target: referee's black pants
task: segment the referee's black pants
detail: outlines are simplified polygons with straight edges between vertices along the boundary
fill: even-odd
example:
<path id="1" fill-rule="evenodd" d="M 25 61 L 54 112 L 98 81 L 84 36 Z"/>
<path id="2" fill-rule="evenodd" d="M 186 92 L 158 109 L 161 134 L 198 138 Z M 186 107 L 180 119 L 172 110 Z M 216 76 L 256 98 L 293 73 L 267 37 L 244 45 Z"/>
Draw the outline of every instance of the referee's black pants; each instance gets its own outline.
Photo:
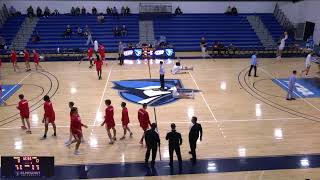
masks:
<path id="1" fill-rule="evenodd" d="M 160 89 L 164 89 L 165 85 L 164 76 L 164 74 L 160 74 L 160 85 L 161 85 Z"/>
<path id="2" fill-rule="evenodd" d="M 254 70 L 254 76 L 258 76 L 256 74 L 257 70 L 257 66 L 255 65 L 251 65 L 250 67 L 248 76 L 251 76 L 251 72 L 253 68 Z"/>

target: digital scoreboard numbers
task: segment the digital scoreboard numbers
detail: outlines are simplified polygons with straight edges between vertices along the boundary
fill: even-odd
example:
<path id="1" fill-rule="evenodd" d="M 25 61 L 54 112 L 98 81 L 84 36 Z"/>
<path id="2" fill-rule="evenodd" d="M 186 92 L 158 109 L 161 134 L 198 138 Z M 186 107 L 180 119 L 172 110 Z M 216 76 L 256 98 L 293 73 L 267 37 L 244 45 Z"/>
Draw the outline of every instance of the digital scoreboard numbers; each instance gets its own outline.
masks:
<path id="1" fill-rule="evenodd" d="M 1 177 L 4 178 L 27 177 L 50 177 L 54 175 L 54 157 L 32 156 L 2 156 L 1 159 Z"/>

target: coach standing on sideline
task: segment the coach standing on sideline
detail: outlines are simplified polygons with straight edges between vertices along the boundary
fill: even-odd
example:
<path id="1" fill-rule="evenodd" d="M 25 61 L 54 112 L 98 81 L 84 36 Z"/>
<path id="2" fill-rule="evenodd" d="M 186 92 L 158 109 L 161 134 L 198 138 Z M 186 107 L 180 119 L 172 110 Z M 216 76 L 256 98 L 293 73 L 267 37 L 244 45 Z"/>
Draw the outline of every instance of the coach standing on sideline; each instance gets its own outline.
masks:
<path id="1" fill-rule="evenodd" d="M 193 116 L 191 120 L 191 121 L 193 124 L 189 132 L 189 138 L 190 150 L 192 150 L 188 153 L 192 155 L 192 158 L 189 160 L 191 160 L 193 164 L 195 164 L 197 159 L 196 156 L 196 149 L 197 141 L 199 137 L 199 133 L 200 135 L 200 141 L 202 141 L 202 133 L 203 135 L 201 124 L 197 123 L 197 117 Z"/>
<path id="2" fill-rule="evenodd" d="M 169 162 L 170 168 L 173 168 L 173 154 L 175 150 L 178 159 L 179 165 L 179 170 L 181 173 L 182 167 L 182 159 L 181 154 L 180 147 L 182 144 L 182 138 L 180 133 L 176 132 L 176 126 L 173 122 L 171 125 L 171 132 L 167 133 L 166 138 L 166 140 L 169 140 L 169 148 L 170 164 Z"/>
<path id="3" fill-rule="evenodd" d="M 157 156 L 157 149 L 159 145 L 160 147 L 160 139 L 158 134 L 155 130 L 157 127 L 156 123 L 152 123 L 151 125 L 151 129 L 147 130 L 145 134 L 145 140 L 147 148 L 147 150 L 145 156 L 145 164 L 148 164 L 148 161 L 150 156 L 150 152 L 152 149 L 152 156 L 151 167 L 153 168 L 155 164 L 156 154 Z"/>
<path id="4" fill-rule="evenodd" d="M 160 77 L 160 86 L 161 84 L 160 90 L 163 91 L 165 90 L 165 81 L 164 80 L 165 70 L 163 66 L 163 61 L 160 61 L 160 71 L 159 69 Z"/>

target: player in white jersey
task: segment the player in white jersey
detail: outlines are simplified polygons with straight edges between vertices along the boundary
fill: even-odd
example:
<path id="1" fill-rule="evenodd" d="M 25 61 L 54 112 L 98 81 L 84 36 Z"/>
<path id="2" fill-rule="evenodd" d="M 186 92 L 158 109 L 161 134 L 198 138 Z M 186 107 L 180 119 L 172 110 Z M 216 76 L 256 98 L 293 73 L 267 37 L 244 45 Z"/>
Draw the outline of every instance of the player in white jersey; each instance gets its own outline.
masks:
<path id="1" fill-rule="evenodd" d="M 181 90 L 178 84 L 174 84 L 176 85 L 169 89 L 172 91 L 172 96 L 173 98 L 184 99 L 194 99 L 194 95 L 193 91 L 189 93 L 190 92 L 182 92 L 180 91 L 179 93 L 178 89 L 180 89 Z"/>
<path id="2" fill-rule="evenodd" d="M 279 48 L 278 46 L 277 59 L 281 59 L 283 48 L 284 50 L 285 44 L 287 42 L 285 42 L 288 38 L 288 33 L 286 32 L 284 32 L 284 36 L 281 38 Z"/>
<path id="3" fill-rule="evenodd" d="M 312 57 L 316 54 L 314 52 L 310 52 L 307 56 L 305 60 L 305 70 L 304 68 L 301 72 L 301 76 L 304 72 L 305 74 L 306 78 L 307 77 L 311 67 L 311 63 L 314 59 L 314 57 Z"/>
<path id="4" fill-rule="evenodd" d="M 179 60 L 178 62 L 176 62 L 171 71 L 172 74 L 183 74 L 188 73 L 185 71 L 189 70 L 193 70 L 193 67 L 190 67 L 182 66 Z"/>

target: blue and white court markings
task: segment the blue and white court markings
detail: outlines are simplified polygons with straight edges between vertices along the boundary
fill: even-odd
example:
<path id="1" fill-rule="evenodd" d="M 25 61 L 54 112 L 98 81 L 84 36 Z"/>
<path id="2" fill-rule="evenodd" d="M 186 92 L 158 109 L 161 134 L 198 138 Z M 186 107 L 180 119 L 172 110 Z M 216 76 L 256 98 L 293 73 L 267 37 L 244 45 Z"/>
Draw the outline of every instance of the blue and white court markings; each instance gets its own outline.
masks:
<path id="1" fill-rule="evenodd" d="M 171 88 L 177 84 L 182 88 L 184 92 L 198 92 L 198 90 L 190 89 L 184 89 L 182 82 L 178 79 L 165 79 L 165 87 L 166 91 L 159 90 L 160 86 L 160 82 L 159 79 L 136 79 L 132 80 L 128 80 L 114 81 L 114 85 L 113 89 L 118 90 L 121 97 L 126 100 L 138 104 L 142 104 L 146 103 L 150 106 L 159 106 L 174 102 L 179 99 L 173 97 Z"/>
<path id="2" fill-rule="evenodd" d="M 1 99 L 4 101 L 5 101 L 11 97 L 13 95 L 14 95 L 15 92 L 20 89 L 22 85 L 18 84 L 14 84 L 16 85 L 2 85 L 2 95 Z M 0 99 L 0 104 L 4 103 L 1 100 Z"/>
<path id="3" fill-rule="evenodd" d="M 298 78 L 296 84 L 296 89 L 294 90 L 294 94 L 299 97 L 304 98 L 319 98 L 320 96 L 320 79 L 318 78 Z M 286 91 L 288 90 L 288 86 L 289 80 L 288 78 L 284 78 L 279 79 L 272 79 L 272 81 Z"/>

